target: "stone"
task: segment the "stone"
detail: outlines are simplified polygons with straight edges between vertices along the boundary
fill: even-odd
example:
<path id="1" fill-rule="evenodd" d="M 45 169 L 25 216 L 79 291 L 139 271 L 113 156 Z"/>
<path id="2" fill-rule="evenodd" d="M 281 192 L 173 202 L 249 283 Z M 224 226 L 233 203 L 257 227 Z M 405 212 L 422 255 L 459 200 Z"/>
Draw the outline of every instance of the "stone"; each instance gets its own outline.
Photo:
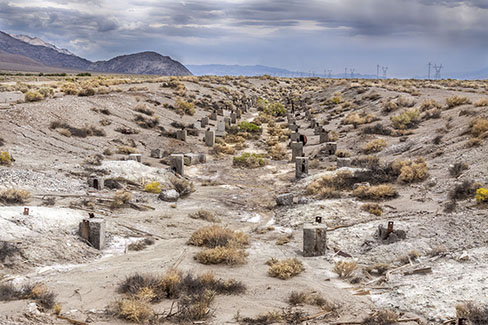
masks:
<path id="1" fill-rule="evenodd" d="M 296 142 L 299 141 L 300 135 L 301 134 L 294 132 L 296 133 L 291 133 L 290 135 L 290 139 L 292 142 Z"/>
<path id="2" fill-rule="evenodd" d="M 241 119 L 242 116 L 240 115 L 242 114 L 241 111 L 242 110 L 238 110 L 237 109 L 236 114 L 237 119 Z"/>
<path id="3" fill-rule="evenodd" d="M 217 120 L 217 112 L 213 111 L 215 112 L 212 112 L 209 118 L 211 119 L 209 120 Z"/>
<path id="4" fill-rule="evenodd" d="M 293 132 L 297 132 L 298 128 L 299 129 L 298 125 L 294 124 L 289 124 L 289 129 Z"/>
<path id="5" fill-rule="evenodd" d="M 235 124 L 237 121 L 237 117 L 236 113 L 231 113 L 230 116 L 230 123 Z"/>
<path id="6" fill-rule="evenodd" d="M 182 176 L 183 176 L 184 172 L 184 155 L 182 154 L 172 154 L 170 157 L 170 167 L 172 171 Z"/>
<path id="7" fill-rule="evenodd" d="M 337 143 L 335 142 L 327 142 L 325 146 L 326 153 L 329 155 L 334 155 L 337 149 Z"/>
<path id="8" fill-rule="evenodd" d="M 217 121 L 217 132 L 225 132 L 225 121 L 222 119 L 221 119 Z"/>
<path id="9" fill-rule="evenodd" d="M 176 135 L 177 139 L 182 141 L 186 141 L 187 134 L 187 130 L 183 129 L 184 130 L 177 130 Z"/>
<path id="10" fill-rule="evenodd" d="M 316 125 L 314 129 L 314 135 L 319 135 L 321 134 L 323 130 L 321 126 L 320 125 Z"/>
<path id="11" fill-rule="evenodd" d="M 201 128 L 205 128 L 208 124 L 209 122 L 209 118 L 207 117 L 203 117 L 201 120 Z"/>
<path id="12" fill-rule="evenodd" d="M 103 178 L 96 175 L 91 175 L 88 179 L 88 186 L 94 188 L 98 190 L 103 190 L 104 188 L 104 180 Z"/>
<path id="13" fill-rule="evenodd" d="M 79 232 L 80 236 L 89 242 L 95 248 L 101 250 L 105 245 L 105 220 L 102 218 L 89 218 L 83 219 L 79 226 Z"/>
<path id="14" fill-rule="evenodd" d="M 186 153 L 188 154 L 184 154 L 185 161 L 185 163 L 187 159 L 188 161 L 189 162 L 184 164 L 186 165 L 195 165 L 200 163 L 200 154 L 198 153 Z"/>
<path id="15" fill-rule="evenodd" d="M 153 158 L 161 159 L 163 156 L 163 150 L 159 149 L 152 149 L 150 155 Z"/>
<path id="16" fill-rule="evenodd" d="M 327 228 L 325 224 L 310 224 L 304 225 L 303 232 L 303 256 L 306 257 L 322 256 L 326 254 L 327 249 L 326 240 L 326 232 Z"/>
<path id="17" fill-rule="evenodd" d="M 297 179 L 300 178 L 307 176 L 308 176 L 308 158 L 306 157 L 297 157 L 295 158 L 296 170 L 296 177 Z"/>
<path id="18" fill-rule="evenodd" d="M 336 163 L 337 168 L 351 167 L 351 159 L 349 158 L 337 158 Z"/>
<path id="19" fill-rule="evenodd" d="M 303 143 L 301 142 L 293 142 L 291 143 L 292 155 L 292 161 L 295 161 L 295 158 L 298 157 L 303 157 Z"/>
<path id="20" fill-rule="evenodd" d="M 279 206 L 289 206 L 293 204 L 293 199 L 294 197 L 292 193 L 285 193 L 287 194 L 282 194 L 277 196 L 276 199 L 276 204 Z"/>
<path id="21" fill-rule="evenodd" d="M 207 130 L 205 133 L 205 142 L 206 146 L 213 147 L 215 143 L 215 132 L 210 130 Z"/>
<path id="22" fill-rule="evenodd" d="M 176 190 L 172 189 L 168 189 L 170 190 L 165 190 L 161 191 L 159 195 L 159 199 L 166 202 L 175 202 L 179 199 L 180 195 L 179 194 Z"/>
<path id="23" fill-rule="evenodd" d="M 326 132 L 322 131 L 319 136 L 319 142 L 320 144 L 325 143 L 329 141 L 328 132 Z"/>
<path id="24" fill-rule="evenodd" d="M 136 162 L 142 163 L 142 154 L 129 154 L 129 158 L 127 159 L 131 160 L 138 161 Z"/>
<path id="25" fill-rule="evenodd" d="M 202 153 L 200 153 L 199 156 L 199 162 L 201 163 L 205 163 L 207 162 L 207 158 L 206 154 Z"/>
<path id="26" fill-rule="evenodd" d="M 218 109 L 217 111 L 217 115 L 222 116 L 224 115 L 224 110 L 222 109 Z"/>
<path id="27" fill-rule="evenodd" d="M 309 122 L 312 122 L 310 124 L 310 128 L 315 128 L 316 124 L 316 123 L 315 119 L 313 119 Z"/>

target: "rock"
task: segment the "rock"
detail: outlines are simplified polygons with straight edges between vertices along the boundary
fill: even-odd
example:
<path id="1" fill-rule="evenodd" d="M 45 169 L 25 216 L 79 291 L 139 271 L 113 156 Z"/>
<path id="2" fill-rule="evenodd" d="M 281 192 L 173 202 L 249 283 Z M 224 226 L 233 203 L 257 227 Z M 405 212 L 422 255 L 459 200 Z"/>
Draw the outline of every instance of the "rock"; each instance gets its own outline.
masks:
<path id="1" fill-rule="evenodd" d="M 180 195 L 179 194 L 176 190 L 172 189 L 168 190 L 161 191 L 160 195 L 159 193 L 159 199 L 160 199 L 166 202 L 175 202 L 179 199 Z"/>
<path id="2" fill-rule="evenodd" d="M 277 196 L 276 199 L 276 204 L 279 206 L 289 206 L 293 204 L 293 194 L 291 193 L 285 193 L 287 194 L 282 194 Z"/>

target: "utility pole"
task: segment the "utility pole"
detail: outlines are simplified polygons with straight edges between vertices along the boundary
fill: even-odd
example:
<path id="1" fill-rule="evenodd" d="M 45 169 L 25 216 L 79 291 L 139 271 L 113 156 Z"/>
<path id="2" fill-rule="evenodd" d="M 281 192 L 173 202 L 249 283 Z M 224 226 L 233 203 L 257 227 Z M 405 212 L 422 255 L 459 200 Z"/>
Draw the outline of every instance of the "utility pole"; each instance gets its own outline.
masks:
<path id="1" fill-rule="evenodd" d="M 351 68 L 350 69 L 350 78 L 353 79 L 354 75 L 355 69 Z"/>
<path id="2" fill-rule="evenodd" d="M 328 78 L 330 79 L 331 78 L 331 74 L 332 70 L 330 68 L 328 71 Z"/>
<path id="3" fill-rule="evenodd" d="M 381 65 L 377 64 L 377 79 L 379 79 L 379 72 L 380 66 Z"/>
<path id="4" fill-rule="evenodd" d="M 345 68 L 345 77 L 347 80 L 347 68 Z"/>
<path id="5" fill-rule="evenodd" d="M 428 79 L 429 81 L 431 79 L 430 74 L 431 76 L 431 68 L 432 64 L 430 61 L 428 64 Z"/>

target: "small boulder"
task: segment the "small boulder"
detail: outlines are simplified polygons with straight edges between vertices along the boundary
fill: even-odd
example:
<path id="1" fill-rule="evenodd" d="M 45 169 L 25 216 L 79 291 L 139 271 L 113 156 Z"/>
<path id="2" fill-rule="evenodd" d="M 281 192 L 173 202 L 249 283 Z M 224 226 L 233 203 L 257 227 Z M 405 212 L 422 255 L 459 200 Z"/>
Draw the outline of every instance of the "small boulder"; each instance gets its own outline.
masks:
<path id="1" fill-rule="evenodd" d="M 179 199 L 180 195 L 179 194 L 176 190 L 172 189 L 168 190 L 163 190 L 159 195 L 159 199 L 160 199 L 166 202 L 175 202 Z"/>
<path id="2" fill-rule="evenodd" d="M 288 206 L 293 204 L 293 194 L 291 193 L 285 193 L 287 194 L 282 194 L 277 196 L 276 199 L 276 204 L 279 206 Z"/>

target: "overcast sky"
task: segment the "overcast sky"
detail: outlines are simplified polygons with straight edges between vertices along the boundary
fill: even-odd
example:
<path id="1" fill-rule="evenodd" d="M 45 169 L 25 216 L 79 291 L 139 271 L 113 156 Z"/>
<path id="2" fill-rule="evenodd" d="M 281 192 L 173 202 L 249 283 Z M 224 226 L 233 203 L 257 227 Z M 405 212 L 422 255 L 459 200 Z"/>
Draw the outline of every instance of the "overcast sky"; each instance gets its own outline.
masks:
<path id="1" fill-rule="evenodd" d="M 488 0 L 314 0 L 272 0 L 268 1 L 238 0 L 219 1 L 137 0 L 87 0 L 81 1 L 59 0 L 42 1 L 34 0 L 0 0 L 0 30 L 16 34 L 20 33 L 39 37 L 91 60 L 107 59 L 118 55 L 150 50 L 169 56 L 186 64 L 202 64 L 213 63 L 251 65 L 260 64 L 300 71 L 323 73 L 324 69 L 332 69 L 334 73 L 344 72 L 344 67 L 355 68 L 355 72 L 376 74 L 376 65 L 389 66 L 389 76 L 406 77 L 426 75 L 428 62 L 443 64 L 445 73 L 477 70 L 488 66 Z"/>

